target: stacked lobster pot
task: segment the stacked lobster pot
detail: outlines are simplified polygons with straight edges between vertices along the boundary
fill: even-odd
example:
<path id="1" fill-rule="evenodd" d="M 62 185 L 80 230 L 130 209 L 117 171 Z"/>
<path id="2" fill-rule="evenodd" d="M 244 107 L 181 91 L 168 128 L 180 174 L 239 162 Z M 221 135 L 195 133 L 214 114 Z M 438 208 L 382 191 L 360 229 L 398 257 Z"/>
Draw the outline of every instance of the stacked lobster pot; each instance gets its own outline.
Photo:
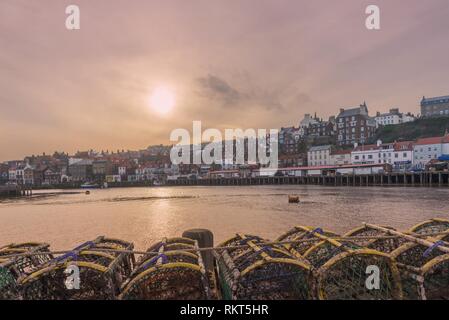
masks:
<path id="1" fill-rule="evenodd" d="M 220 249 L 214 252 L 217 265 L 218 280 L 222 298 L 235 300 L 290 299 L 300 300 L 311 299 L 314 285 L 310 264 L 302 258 L 293 256 L 282 245 L 269 245 L 266 240 L 255 236 L 237 234 L 235 237 L 221 244 Z"/>
<path id="2" fill-rule="evenodd" d="M 140 258 L 135 269 L 122 287 L 122 292 L 119 299 L 130 300 L 167 300 L 172 299 L 181 300 L 185 299 L 194 300 L 204 300 L 210 298 L 210 293 L 209 282 L 198 246 L 197 241 L 186 238 L 172 238 L 168 239 L 164 239 L 150 247 L 145 255 Z"/>
<path id="3" fill-rule="evenodd" d="M 361 246 L 379 251 L 385 253 L 390 253 L 408 241 L 403 238 L 389 235 L 389 234 L 383 231 L 383 229 L 374 228 L 367 225 L 363 225 L 352 230 L 343 235 L 343 237 L 348 238 L 353 238 L 351 241 L 356 243 Z M 383 227 L 383 228 L 395 231 L 395 229 L 390 227 Z"/>
<path id="4" fill-rule="evenodd" d="M 413 228 L 407 233 L 403 233 L 371 225 L 373 227 L 400 238 L 405 239 L 405 243 L 391 252 L 391 256 L 397 263 L 400 272 L 404 298 L 424 300 L 429 299 L 441 299 L 445 300 L 449 299 L 449 230 L 442 232 L 445 227 L 445 222 L 427 221 L 418 228 Z M 424 237 L 421 236 L 430 233 L 442 233 L 441 235 Z M 420 235 L 420 237 L 415 236 Z"/>
<path id="5" fill-rule="evenodd" d="M 122 240 L 106 238 L 102 236 L 92 241 L 85 242 L 71 251 L 47 262 L 30 274 L 20 279 L 20 284 L 24 299 L 40 300 L 38 299 L 60 299 L 64 300 L 73 299 L 79 300 L 108 299 L 115 299 L 119 293 L 120 286 L 131 273 L 134 265 L 133 244 Z"/>
<path id="6" fill-rule="evenodd" d="M 11 244 L 0 248 L 0 300 L 9 299 L 21 299 L 22 297 L 18 283 L 19 279 L 33 272 L 39 268 L 39 266 L 53 259 L 53 257 L 49 252 L 49 245 L 44 243 L 23 243 L 21 244 Z M 14 257 L 9 257 L 13 255 L 17 255 Z"/>
<path id="7" fill-rule="evenodd" d="M 323 235 L 329 237 L 338 237 L 339 235 L 333 232 L 328 230 L 324 230 L 320 228 L 315 228 L 307 226 L 296 226 L 290 230 L 279 237 L 278 236 L 277 242 L 283 243 L 284 247 L 296 255 L 302 256 L 307 250 L 315 244 L 321 240 L 314 236 L 315 232 Z"/>
<path id="8" fill-rule="evenodd" d="M 375 250 L 366 248 L 351 241 L 337 241 L 331 232 L 309 227 L 298 226 L 294 229 L 299 230 L 299 236 L 291 239 L 308 239 L 312 237 L 317 240 L 312 243 L 308 241 L 296 243 L 283 244 L 294 256 L 303 258 L 313 266 L 316 283 L 316 290 L 314 294 L 318 299 L 332 299 L 401 299 L 401 288 L 398 270 L 396 265 L 389 255 Z M 371 266 L 376 266 L 383 277 L 375 291 L 366 283 L 367 277 L 367 269 L 369 273 Z M 303 231 L 308 231 L 304 236 Z"/>

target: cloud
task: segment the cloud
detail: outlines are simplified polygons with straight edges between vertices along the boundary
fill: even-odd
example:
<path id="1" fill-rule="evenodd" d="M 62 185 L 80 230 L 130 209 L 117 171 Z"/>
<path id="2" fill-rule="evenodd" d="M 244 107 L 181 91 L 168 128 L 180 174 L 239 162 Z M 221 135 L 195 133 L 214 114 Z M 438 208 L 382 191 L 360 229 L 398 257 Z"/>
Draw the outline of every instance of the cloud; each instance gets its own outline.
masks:
<path id="1" fill-rule="evenodd" d="M 196 80 L 200 86 L 200 90 L 199 94 L 204 97 L 208 98 L 212 100 L 217 100 L 226 105 L 232 106 L 237 104 L 242 97 L 238 90 L 229 85 L 226 81 L 217 76 L 209 74 L 207 77 L 201 77 Z"/>

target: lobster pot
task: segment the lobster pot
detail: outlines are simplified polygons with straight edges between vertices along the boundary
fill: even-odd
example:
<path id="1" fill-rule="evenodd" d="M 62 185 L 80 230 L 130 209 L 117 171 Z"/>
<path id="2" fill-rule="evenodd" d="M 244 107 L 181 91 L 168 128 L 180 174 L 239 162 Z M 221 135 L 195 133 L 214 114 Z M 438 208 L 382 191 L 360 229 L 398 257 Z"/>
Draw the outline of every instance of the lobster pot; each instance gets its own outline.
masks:
<path id="1" fill-rule="evenodd" d="M 36 270 L 39 266 L 51 260 L 53 257 L 48 251 L 50 245 L 42 243 L 23 243 L 21 244 L 12 244 L 0 248 L 0 299 L 20 299 L 21 295 L 17 283 L 18 279 Z M 24 256 L 13 258 L 8 258 L 5 256 L 16 254 L 23 254 L 34 254 L 29 256 Z"/>
<path id="2" fill-rule="evenodd" d="M 445 219 L 438 218 L 434 218 L 429 220 L 428 220 L 418 224 L 411 228 L 409 231 L 410 232 L 423 235 L 434 233 L 438 233 L 443 232 L 447 230 L 449 230 L 449 220 Z"/>
<path id="3" fill-rule="evenodd" d="M 217 269 L 220 290 L 223 298 L 229 300 L 262 300 L 266 299 L 273 300 L 282 300 L 291 299 L 300 300 L 313 298 L 313 280 L 310 264 L 300 257 L 296 258 L 282 246 L 272 245 L 266 246 L 262 244 L 263 240 L 257 237 L 244 235 L 238 235 L 219 246 L 229 248 L 214 252 L 217 263 Z"/>
<path id="4" fill-rule="evenodd" d="M 314 235 L 315 233 L 323 235 L 329 237 L 339 237 L 336 233 L 318 228 L 309 227 L 307 226 L 295 226 L 295 227 L 279 237 L 277 240 L 279 242 L 283 242 L 294 241 L 293 243 L 283 244 L 289 251 L 292 250 L 301 255 L 305 253 L 308 249 L 321 240 Z"/>
<path id="5" fill-rule="evenodd" d="M 210 298 L 210 292 L 207 275 L 205 269 L 199 250 L 197 241 L 185 238 L 174 238 L 170 239 L 165 239 L 149 248 L 146 254 L 140 258 L 136 268 L 124 285 L 120 298 L 126 300 L 182 300 L 186 299 L 191 300 L 204 300 Z"/>
<path id="6" fill-rule="evenodd" d="M 345 300 L 400 299 L 402 296 L 400 280 L 398 270 L 396 265 L 389 255 L 375 250 L 364 248 L 350 242 L 339 242 L 332 239 L 326 239 L 312 247 L 304 254 L 304 258 L 308 260 L 315 267 L 315 271 L 317 282 L 317 295 L 319 299 L 326 300 Z M 369 278 L 371 274 L 374 278 Z"/>
<path id="7" fill-rule="evenodd" d="M 358 237 L 360 238 L 355 238 L 350 242 L 356 243 L 361 246 L 379 251 L 385 253 L 389 253 L 396 249 L 402 245 L 407 242 L 404 238 L 398 237 L 393 237 L 380 230 L 372 228 L 368 226 L 361 226 L 350 231 L 342 237 Z M 383 227 L 394 231 L 396 230 L 390 227 Z M 389 237 L 387 238 L 379 238 L 381 237 Z M 365 240 L 361 238 L 366 237 Z"/>
<path id="8" fill-rule="evenodd" d="M 407 243 L 390 254 L 397 260 L 401 276 L 404 298 L 416 300 L 438 299 L 449 300 L 449 254 L 442 252 L 436 248 L 432 248 L 414 243 Z M 449 236 L 439 238 L 440 240 L 447 241 Z"/>
<path id="9" fill-rule="evenodd" d="M 113 252 L 107 250 L 121 250 L 132 251 L 134 244 L 120 240 L 100 237 L 94 240 L 86 242 L 69 252 L 50 261 L 20 281 L 21 289 L 25 299 L 38 300 L 42 299 L 49 300 L 97 300 L 114 299 L 119 293 L 120 287 L 126 277 L 130 275 L 134 264 L 134 255 L 130 252 Z"/>

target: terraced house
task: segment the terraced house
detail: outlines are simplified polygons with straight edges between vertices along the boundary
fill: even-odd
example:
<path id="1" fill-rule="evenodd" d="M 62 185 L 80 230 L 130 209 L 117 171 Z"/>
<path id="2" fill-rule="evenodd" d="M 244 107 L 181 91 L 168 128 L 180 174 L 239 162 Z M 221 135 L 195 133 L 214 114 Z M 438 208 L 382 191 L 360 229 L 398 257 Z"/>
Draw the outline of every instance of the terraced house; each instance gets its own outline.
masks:
<path id="1" fill-rule="evenodd" d="M 370 137 L 374 135 L 376 128 L 376 124 L 375 120 L 369 117 L 368 110 L 366 103 L 362 103 L 358 108 L 344 109 L 340 109 L 340 113 L 338 114 L 336 123 L 337 129 L 337 143 L 340 145 L 352 145 L 356 143 L 360 144 L 364 144 Z"/>

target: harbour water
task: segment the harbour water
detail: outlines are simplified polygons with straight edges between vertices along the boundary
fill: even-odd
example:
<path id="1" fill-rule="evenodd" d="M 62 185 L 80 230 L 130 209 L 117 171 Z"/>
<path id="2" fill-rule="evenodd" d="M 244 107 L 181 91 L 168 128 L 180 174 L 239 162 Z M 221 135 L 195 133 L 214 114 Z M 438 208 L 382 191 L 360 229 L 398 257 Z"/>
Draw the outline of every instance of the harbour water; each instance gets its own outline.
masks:
<path id="1" fill-rule="evenodd" d="M 216 244 L 239 232 L 258 235 L 270 239 L 274 239 L 295 225 L 307 225 L 324 228 L 340 233 L 347 231 L 366 222 L 392 226 L 401 229 L 405 229 L 423 220 L 434 217 L 449 218 L 449 188 L 377 187 L 335 187 L 283 185 L 279 186 L 164 187 L 95 189 L 87 196 L 83 190 L 55 190 L 35 191 L 32 198 L 0 200 L 0 246 L 13 242 L 36 241 L 50 243 L 53 250 L 70 249 L 83 242 L 101 235 L 118 238 L 134 242 L 136 248 L 142 250 L 163 237 L 180 236 L 184 230 L 191 228 L 208 228 L 214 233 Z M 290 194 L 299 195 L 300 204 L 288 204 L 288 198 Z"/>

